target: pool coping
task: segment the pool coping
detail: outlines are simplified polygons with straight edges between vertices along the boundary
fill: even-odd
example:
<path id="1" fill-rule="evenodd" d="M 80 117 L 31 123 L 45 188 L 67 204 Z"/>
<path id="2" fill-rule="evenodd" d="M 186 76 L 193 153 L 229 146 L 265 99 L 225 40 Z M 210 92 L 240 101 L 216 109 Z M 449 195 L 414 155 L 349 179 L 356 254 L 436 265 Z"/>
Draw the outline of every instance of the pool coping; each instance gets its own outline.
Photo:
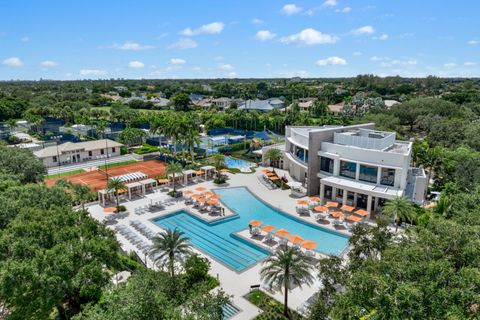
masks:
<path id="1" fill-rule="evenodd" d="M 227 217 L 223 217 L 214 221 L 209 221 L 201 218 L 196 215 L 190 211 L 188 207 L 183 208 L 185 209 L 180 209 L 176 210 L 149 218 L 148 221 L 164 230 L 166 229 L 160 225 L 155 223 L 154 220 L 164 219 L 184 212 L 201 222 L 207 225 L 215 225 L 225 221 L 231 220 L 239 218 L 239 214 L 235 213 L 232 215 Z M 198 246 L 192 245 L 198 251 L 214 260 L 228 269 L 238 274 L 240 274 L 254 267 L 264 260 L 266 259 L 266 257 L 246 267 L 241 270 L 236 270 L 222 261 L 221 261 L 212 255 L 199 248 Z M 233 238 L 240 241 L 249 246 L 266 254 L 267 258 L 272 252 L 261 247 L 246 240 L 232 232 L 230 235 Z"/>

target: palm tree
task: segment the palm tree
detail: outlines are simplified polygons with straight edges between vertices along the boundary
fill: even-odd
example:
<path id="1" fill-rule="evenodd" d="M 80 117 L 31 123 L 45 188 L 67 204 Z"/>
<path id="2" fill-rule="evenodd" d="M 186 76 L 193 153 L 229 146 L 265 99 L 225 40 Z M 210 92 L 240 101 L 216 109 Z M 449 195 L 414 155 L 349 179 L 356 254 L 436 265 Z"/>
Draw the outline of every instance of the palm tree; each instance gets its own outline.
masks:
<path id="1" fill-rule="evenodd" d="M 116 201 L 117 213 L 119 210 L 119 190 L 127 189 L 126 188 L 126 186 L 124 182 L 118 178 L 112 178 L 111 180 L 110 178 L 107 184 L 107 192 L 109 192 L 114 191 L 116 199 Z"/>
<path id="2" fill-rule="evenodd" d="M 282 151 L 278 149 L 274 148 L 270 148 L 270 149 L 266 151 L 264 158 L 269 161 L 271 166 L 273 171 L 274 166 L 273 164 L 281 160 L 283 157 Z"/>
<path id="3" fill-rule="evenodd" d="M 175 230 L 168 229 L 157 236 L 153 238 L 153 246 L 150 253 L 156 263 L 160 263 L 167 264 L 170 274 L 173 279 L 174 276 L 174 268 L 175 262 L 181 258 L 181 255 L 186 255 L 190 253 L 191 247 L 188 242 L 189 238 L 184 236 L 184 233 L 176 228 Z"/>
<path id="4" fill-rule="evenodd" d="M 172 162 L 168 164 L 165 171 L 167 175 L 169 175 L 171 174 L 173 178 L 173 192 L 177 191 L 176 190 L 176 174 L 178 174 L 182 173 L 183 169 L 181 165 L 178 163 L 176 163 Z"/>
<path id="5" fill-rule="evenodd" d="M 220 169 L 225 166 L 225 157 L 223 154 L 219 153 L 215 153 L 210 157 L 209 162 L 215 167 L 218 177 L 219 175 Z"/>
<path id="6" fill-rule="evenodd" d="M 58 180 L 54 183 L 54 185 L 64 189 L 67 190 L 68 190 L 72 189 L 73 185 L 72 182 L 66 179 L 63 178 Z"/>
<path id="7" fill-rule="evenodd" d="M 161 145 L 162 134 L 164 134 L 166 133 L 166 125 L 165 118 L 157 116 L 153 117 L 150 123 L 150 132 L 153 134 L 158 134 L 159 138 L 159 148 Z"/>
<path id="8" fill-rule="evenodd" d="M 382 211 L 386 216 L 395 218 L 396 224 L 396 232 L 402 220 L 407 220 L 411 222 L 416 218 L 415 208 L 412 202 L 406 198 L 402 196 L 399 196 L 387 201 L 383 207 Z"/>
<path id="9" fill-rule="evenodd" d="M 81 184 L 75 184 L 72 189 L 73 193 L 74 200 L 80 204 L 82 208 L 82 211 L 85 211 L 85 203 L 91 198 L 92 192 L 88 186 Z"/>
<path id="10" fill-rule="evenodd" d="M 284 315 L 289 319 L 288 308 L 288 293 L 293 287 L 297 286 L 301 288 L 303 283 L 307 283 L 309 286 L 313 281 L 312 270 L 307 258 L 298 247 L 281 246 L 263 262 L 265 266 L 261 269 L 260 273 L 262 280 L 265 280 L 273 289 L 277 290 L 284 291 Z"/>
<path id="11" fill-rule="evenodd" d="M 194 128 L 190 128 L 185 132 L 184 137 L 185 141 L 188 145 L 189 147 L 189 151 L 192 163 L 193 162 L 195 161 L 194 153 L 194 149 L 195 145 L 199 145 L 201 142 L 201 140 L 197 130 Z"/>

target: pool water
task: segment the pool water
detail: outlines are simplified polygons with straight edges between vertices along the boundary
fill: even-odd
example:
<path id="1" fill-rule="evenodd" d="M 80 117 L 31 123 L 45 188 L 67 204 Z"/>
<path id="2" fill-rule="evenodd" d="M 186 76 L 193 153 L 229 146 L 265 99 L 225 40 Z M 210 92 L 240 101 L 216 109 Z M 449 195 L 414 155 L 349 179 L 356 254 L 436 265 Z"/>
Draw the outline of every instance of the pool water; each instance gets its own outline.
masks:
<path id="1" fill-rule="evenodd" d="M 234 168 L 239 169 L 252 167 L 256 166 L 256 164 L 252 162 L 247 161 L 240 159 L 230 157 L 226 156 L 228 157 L 225 157 L 225 163 L 226 167 L 230 168 Z"/>
<path id="2" fill-rule="evenodd" d="M 279 228 L 284 228 L 291 232 L 298 235 L 307 240 L 311 240 L 318 243 L 316 250 L 322 253 L 332 255 L 340 255 L 348 243 L 348 236 L 318 227 L 297 219 L 270 206 L 256 197 L 245 187 L 217 189 L 213 191 L 221 196 L 222 203 L 231 209 L 237 216 L 212 223 L 208 223 L 183 211 L 176 212 L 165 217 L 158 218 L 153 221 L 164 228 L 177 228 L 184 232 L 190 239 L 191 244 L 201 251 L 209 255 L 221 263 L 238 272 L 250 267 L 268 256 L 268 251 L 239 238 L 232 234 L 247 228 L 249 221 L 256 219 Z"/>

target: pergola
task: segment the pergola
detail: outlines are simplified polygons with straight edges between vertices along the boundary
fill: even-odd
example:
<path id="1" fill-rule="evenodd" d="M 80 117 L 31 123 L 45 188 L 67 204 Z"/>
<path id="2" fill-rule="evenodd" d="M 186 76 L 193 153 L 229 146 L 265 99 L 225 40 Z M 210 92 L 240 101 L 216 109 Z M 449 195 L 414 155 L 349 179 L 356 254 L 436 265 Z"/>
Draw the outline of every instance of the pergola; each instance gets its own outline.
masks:
<path id="1" fill-rule="evenodd" d="M 182 173 L 178 173 L 172 174 L 174 173 L 169 174 L 168 177 L 169 181 L 173 181 L 172 182 L 174 181 L 174 176 L 176 180 L 177 180 L 182 177 L 184 176 L 183 171 Z"/>
<path id="2" fill-rule="evenodd" d="M 149 188 L 152 192 L 154 187 L 157 185 L 157 180 L 149 178 L 144 180 L 139 181 L 126 184 L 127 191 L 129 200 L 133 194 L 140 194 L 144 196 Z M 105 189 L 103 189 L 98 191 L 100 202 L 105 205 L 106 200 L 110 195 L 114 194 L 114 190 L 108 191 Z M 123 192 L 118 192 L 121 193 Z"/>
<path id="3" fill-rule="evenodd" d="M 215 167 L 210 165 L 206 165 L 208 166 L 204 166 L 199 169 L 203 170 L 205 173 L 205 179 L 209 178 L 208 177 L 209 172 L 215 171 Z"/>
<path id="4" fill-rule="evenodd" d="M 183 171 L 184 179 L 184 183 L 186 184 L 188 183 L 188 179 L 192 178 L 193 176 L 196 172 L 195 170 L 188 169 Z"/>

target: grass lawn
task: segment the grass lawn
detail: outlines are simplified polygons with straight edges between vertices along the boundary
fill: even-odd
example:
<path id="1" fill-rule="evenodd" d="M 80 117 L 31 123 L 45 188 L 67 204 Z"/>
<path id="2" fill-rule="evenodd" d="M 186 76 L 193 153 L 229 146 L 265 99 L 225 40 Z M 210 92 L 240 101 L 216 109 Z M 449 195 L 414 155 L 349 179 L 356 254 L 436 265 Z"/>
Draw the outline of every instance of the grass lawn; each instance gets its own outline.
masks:
<path id="1" fill-rule="evenodd" d="M 116 163 L 113 163 L 105 165 L 101 165 L 97 167 L 100 169 L 106 169 L 114 167 L 121 166 L 138 162 L 135 160 L 129 160 L 127 161 L 120 162 Z"/>
<path id="2" fill-rule="evenodd" d="M 69 176 L 71 175 L 86 172 L 82 169 L 76 169 L 78 170 L 74 170 L 60 173 L 49 175 L 46 176 L 46 179 L 56 178 Z"/>
<path id="3" fill-rule="evenodd" d="M 254 290 L 246 296 L 247 300 L 258 307 L 264 311 L 253 319 L 260 320 L 285 320 L 289 319 L 283 315 L 283 304 L 279 302 L 262 291 L 258 290 Z M 292 320 L 299 320 L 304 318 L 301 315 L 294 311 L 290 309 L 289 310 L 290 315 Z"/>

